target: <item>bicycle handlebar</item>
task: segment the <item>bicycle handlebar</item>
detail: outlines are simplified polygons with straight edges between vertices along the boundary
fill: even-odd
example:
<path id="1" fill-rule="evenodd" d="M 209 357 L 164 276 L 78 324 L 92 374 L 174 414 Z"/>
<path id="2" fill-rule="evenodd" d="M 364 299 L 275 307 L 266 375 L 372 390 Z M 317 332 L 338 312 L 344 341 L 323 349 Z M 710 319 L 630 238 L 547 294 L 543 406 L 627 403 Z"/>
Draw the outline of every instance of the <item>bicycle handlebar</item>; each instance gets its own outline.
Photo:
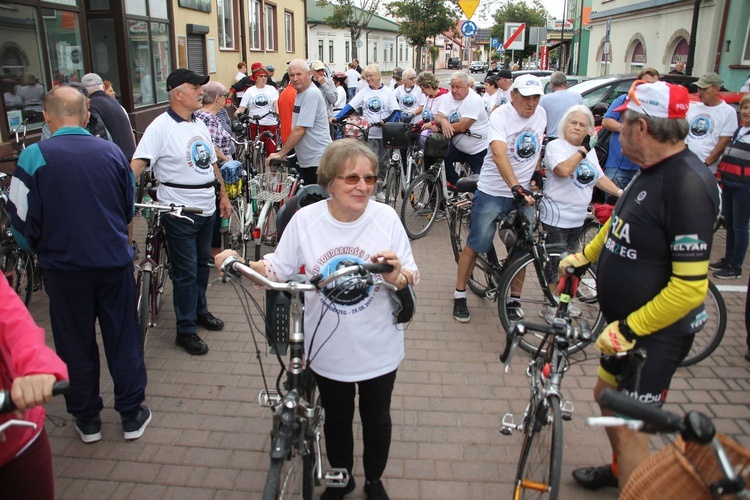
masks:
<path id="1" fill-rule="evenodd" d="M 237 118 L 243 121 L 253 122 L 257 124 L 264 118 L 270 115 L 275 117 L 279 120 L 279 115 L 273 111 L 269 111 L 263 115 L 249 115 L 246 113 L 241 113 L 237 115 Z"/>
<path id="2" fill-rule="evenodd" d="M 9 413 L 17 409 L 11 398 L 9 390 L 2 390 L 0 393 L 0 414 Z M 68 380 L 63 380 L 54 383 L 52 393 L 53 396 L 64 394 L 68 394 L 70 390 L 70 384 Z"/>
<path id="3" fill-rule="evenodd" d="M 146 203 L 135 203 L 134 206 L 141 209 L 148 209 L 167 212 L 175 212 L 175 216 L 179 216 L 183 213 L 192 214 L 203 214 L 203 209 L 198 208 L 194 207 L 182 206 L 172 204 L 170 205 L 162 205 Z"/>

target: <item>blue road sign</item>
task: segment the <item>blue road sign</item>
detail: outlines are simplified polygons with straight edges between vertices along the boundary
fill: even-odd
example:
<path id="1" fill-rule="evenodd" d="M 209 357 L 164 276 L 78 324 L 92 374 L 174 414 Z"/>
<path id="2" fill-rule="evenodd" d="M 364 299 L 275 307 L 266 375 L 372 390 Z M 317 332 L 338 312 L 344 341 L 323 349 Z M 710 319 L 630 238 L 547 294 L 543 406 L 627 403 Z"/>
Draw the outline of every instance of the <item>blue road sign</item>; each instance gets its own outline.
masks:
<path id="1" fill-rule="evenodd" d="M 461 28 L 461 32 L 463 36 L 468 37 L 472 37 L 476 35 L 478 29 L 476 23 L 471 21 L 467 21 L 462 24 Z"/>
<path id="2" fill-rule="evenodd" d="M 491 48 L 496 49 L 500 46 L 499 38 L 490 38 L 490 44 Z"/>

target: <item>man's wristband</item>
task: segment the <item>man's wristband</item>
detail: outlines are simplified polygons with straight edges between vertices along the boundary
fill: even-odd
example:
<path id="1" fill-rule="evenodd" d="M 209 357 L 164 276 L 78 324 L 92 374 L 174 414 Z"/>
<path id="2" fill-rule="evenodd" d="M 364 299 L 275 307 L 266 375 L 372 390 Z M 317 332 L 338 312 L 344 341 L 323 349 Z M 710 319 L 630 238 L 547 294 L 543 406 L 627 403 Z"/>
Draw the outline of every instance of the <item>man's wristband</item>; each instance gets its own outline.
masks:
<path id="1" fill-rule="evenodd" d="M 630 342 L 634 342 L 639 338 L 632 330 L 627 323 L 627 319 L 621 319 L 618 324 L 620 333 L 622 334 L 624 338 Z"/>
<path id="2" fill-rule="evenodd" d="M 585 159 L 587 155 L 587 154 L 583 149 L 579 149 L 577 152 Z"/>

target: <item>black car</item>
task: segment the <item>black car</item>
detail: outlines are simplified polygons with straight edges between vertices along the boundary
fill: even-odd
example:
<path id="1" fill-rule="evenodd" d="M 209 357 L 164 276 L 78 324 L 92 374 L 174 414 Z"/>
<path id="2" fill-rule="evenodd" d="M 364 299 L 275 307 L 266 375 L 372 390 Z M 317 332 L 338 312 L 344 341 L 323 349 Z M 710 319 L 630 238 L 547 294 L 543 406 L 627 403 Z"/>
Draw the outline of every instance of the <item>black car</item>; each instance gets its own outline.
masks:
<path id="1" fill-rule="evenodd" d="M 456 69 L 460 70 L 462 67 L 462 62 L 460 58 L 458 57 L 451 57 L 448 59 L 447 68 L 450 69 Z"/>

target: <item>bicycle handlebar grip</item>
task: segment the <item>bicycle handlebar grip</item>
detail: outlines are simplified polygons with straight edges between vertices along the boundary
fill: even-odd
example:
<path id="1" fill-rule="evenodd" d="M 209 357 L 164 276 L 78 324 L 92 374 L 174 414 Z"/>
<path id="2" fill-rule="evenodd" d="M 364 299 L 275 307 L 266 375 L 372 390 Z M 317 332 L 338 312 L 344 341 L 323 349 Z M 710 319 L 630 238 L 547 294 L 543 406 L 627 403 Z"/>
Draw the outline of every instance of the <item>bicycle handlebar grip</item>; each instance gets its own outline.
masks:
<path id="1" fill-rule="evenodd" d="M 10 396 L 10 391 L 4 390 L 0 392 L 0 415 L 14 411 L 16 407 Z M 70 393 L 70 384 L 68 380 L 63 380 L 54 383 L 52 391 L 53 396 Z"/>
<path id="2" fill-rule="evenodd" d="M 379 274 L 388 273 L 393 271 L 393 266 L 389 264 L 381 263 L 370 263 L 368 264 L 363 264 L 362 267 L 368 272 L 374 274 Z"/>
<path id="3" fill-rule="evenodd" d="M 601 394 L 599 398 L 599 403 L 601 407 L 606 408 L 627 417 L 643 421 L 645 425 L 643 431 L 654 433 L 659 432 L 673 433 L 682 431 L 684 427 L 682 418 L 676 414 L 642 403 L 637 400 L 610 389 L 605 389 Z"/>
<path id="4" fill-rule="evenodd" d="M 182 209 L 182 213 L 198 214 L 202 214 L 203 213 L 203 209 L 198 208 L 194 207 L 183 207 Z"/>

